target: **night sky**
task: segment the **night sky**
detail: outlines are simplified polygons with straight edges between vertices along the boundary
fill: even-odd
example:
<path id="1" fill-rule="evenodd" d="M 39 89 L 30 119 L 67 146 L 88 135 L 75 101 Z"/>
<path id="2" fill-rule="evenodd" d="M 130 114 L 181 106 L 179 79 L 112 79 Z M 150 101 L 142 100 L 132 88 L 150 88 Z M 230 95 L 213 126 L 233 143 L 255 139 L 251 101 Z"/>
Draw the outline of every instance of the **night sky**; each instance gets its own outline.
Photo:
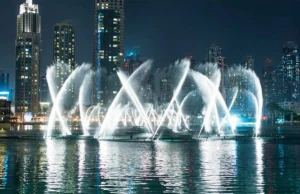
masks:
<path id="1" fill-rule="evenodd" d="M 177 59 L 187 56 L 192 56 L 198 61 L 202 62 L 205 50 L 212 42 L 222 47 L 227 64 L 240 63 L 244 55 L 251 55 L 255 57 L 256 69 L 259 73 L 267 57 L 271 58 L 275 65 L 280 64 L 282 44 L 288 40 L 293 40 L 300 44 L 300 0 L 125 0 L 125 50 L 137 45 L 141 46 L 141 56 L 154 59 L 156 66 L 164 66 Z M 53 27 L 55 23 L 64 20 L 70 21 L 75 25 L 76 57 L 77 63 L 92 62 L 93 50 L 94 0 L 33 0 L 33 3 L 39 4 L 42 18 L 42 38 L 43 42 L 42 65 L 42 73 L 45 73 L 46 66 L 50 65 L 52 60 L 52 49 Z M 16 19 L 20 4 L 26 0 L 6 0 L 0 13 L 0 64 L 2 69 L 14 76 L 15 62 L 15 49 L 14 44 L 16 33 Z"/>

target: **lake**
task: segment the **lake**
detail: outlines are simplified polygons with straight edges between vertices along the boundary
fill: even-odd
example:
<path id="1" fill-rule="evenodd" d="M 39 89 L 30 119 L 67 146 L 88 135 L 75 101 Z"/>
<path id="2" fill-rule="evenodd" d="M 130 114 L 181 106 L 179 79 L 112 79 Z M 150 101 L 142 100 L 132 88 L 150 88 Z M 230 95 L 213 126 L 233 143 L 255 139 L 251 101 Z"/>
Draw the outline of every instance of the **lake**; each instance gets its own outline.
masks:
<path id="1" fill-rule="evenodd" d="M 300 140 L 264 140 L 260 139 L 240 141 L 229 140 L 180 142 L 165 142 L 161 141 L 149 142 L 121 142 L 90 140 L 67 140 L 63 139 L 41 140 L 11 139 L 0 139 L 0 193 L 50 193 L 54 192 L 61 193 L 210 193 L 300 193 Z"/>

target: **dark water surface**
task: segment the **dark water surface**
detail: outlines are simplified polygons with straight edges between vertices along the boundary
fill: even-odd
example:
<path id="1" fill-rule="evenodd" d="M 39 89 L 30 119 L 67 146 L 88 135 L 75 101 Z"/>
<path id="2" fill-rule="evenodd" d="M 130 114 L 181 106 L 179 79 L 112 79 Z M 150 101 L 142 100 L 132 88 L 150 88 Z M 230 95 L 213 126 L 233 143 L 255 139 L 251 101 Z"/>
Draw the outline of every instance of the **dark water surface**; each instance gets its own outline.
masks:
<path id="1" fill-rule="evenodd" d="M 147 143 L 137 142 L 109 142 L 93 140 L 38 140 L 0 139 L 0 193 L 138 193 L 300 193 L 300 141 L 267 142 L 263 140 L 239 141 L 214 141 L 182 143 L 160 142 Z"/>

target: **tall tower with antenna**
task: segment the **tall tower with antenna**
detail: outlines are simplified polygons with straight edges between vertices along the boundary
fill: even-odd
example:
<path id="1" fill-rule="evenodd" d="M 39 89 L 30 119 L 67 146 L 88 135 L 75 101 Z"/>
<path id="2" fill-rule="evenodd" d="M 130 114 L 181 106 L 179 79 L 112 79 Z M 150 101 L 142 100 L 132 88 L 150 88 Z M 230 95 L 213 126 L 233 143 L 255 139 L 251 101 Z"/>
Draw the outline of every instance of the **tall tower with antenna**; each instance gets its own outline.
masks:
<path id="1" fill-rule="evenodd" d="M 22 122 L 26 118 L 31 118 L 27 116 L 24 117 L 25 114 L 34 116 L 38 114 L 39 108 L 39 94 L 40 72 L 40 67 L 41 45 L 42 44 L 41 37 L 41 17 L 39 13 L 39 8 L 37 4 L 33 4 L 32 0 L 26 0 L 26 2 L 20 5 L 19 15 L 17 17 L 17 25 L 16 40 L 15 44 L 16 48 L 16 66 L 15 73 L 16 71 L 15 80 L 15 100 L 16 114 Z"/>

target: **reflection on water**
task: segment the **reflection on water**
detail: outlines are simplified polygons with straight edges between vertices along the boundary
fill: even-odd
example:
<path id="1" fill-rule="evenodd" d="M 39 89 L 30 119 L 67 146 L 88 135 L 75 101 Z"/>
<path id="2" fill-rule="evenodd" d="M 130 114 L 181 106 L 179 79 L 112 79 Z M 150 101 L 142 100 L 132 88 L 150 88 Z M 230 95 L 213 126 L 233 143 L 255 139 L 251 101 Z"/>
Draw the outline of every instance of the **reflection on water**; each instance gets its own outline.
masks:
<path id="1" fill-rule="evenodd" d="M 287 141 L 279 143 L 266 142 L 262 140 L 248 141 L 214 141 L 181 143 L 159 142 L 150 143 L 134 142 L 109 142 L 93 140 L 17 140 L 11 139 L 7 140 L 0 140 L 0 193 L 133 193 L 226 193 L 300 193 L 300 143 Z"/>
<path id="2" fill-rule="evenodd" d="M 263 143 L 261 139 L 259 139 L 255 141 L 255 145 L 256 159 L 256 176 L 257 176 L 256 180 L 256 184 L 257 192 L 262 193 L 263 193 L 263 184 L 264 186 L 263 173 L 264 173 L 263 170 Z"/>
<path id="3" fill-rule="evenodd" d="M 1 167 L 0 172 L 0 188 L 2 188 L 6 186 L 7 182 L 7 177 L 8 157 L 5 152 L 6 150 L 6 146 L 4 145 L 0 145 L 0 169 Z"/>
<path id="4" fill-rule="evenodd" d="M 9 137 L 22 136 L 26 136 L 43 137 L 45 134 L 47 129 L 47 125 L 34 124 L 30 125 L 26 125 L 18 124 L 20 125 L 12 124 L 0 128 L 0 137 Z M 81 134 L 82 132 L 80 125 L 77 123 L 70 123 L 69 126 L 72 130 L 72 134 Z M 54 132 L 60 134 L 61 129 L 59 124 L 56 124 L 54 127 Z"/>
<path id="5" fill-rule="evenodd" d="M 63 188 L 65 186 L 64 181 L 65 180 L 63 176 L 65 172 L 69 169 L 64 169 L 66 155 L 68 155 L 66 152 L 66 141 L 57 141 L 48 139 L 46 142 L 46 146 L 47 164 L 46 163 L 47 169 L 46 174 L 47 192 L 53 192 L 57 189 Z"/>
<path id="6" fill-rule="evenodd" d="M 201 152 L 201 158 L 200 162 L 202 175 L 201 178 L 202 182 L 206 185 L 202 188 L 203 192 L 205 191 L 214 192 L 218 191 L 219 192 L 224 192 L 233 182 L 236 175 L 236 142 L 211 141 L 201 143 L 199 152 Z"/>

